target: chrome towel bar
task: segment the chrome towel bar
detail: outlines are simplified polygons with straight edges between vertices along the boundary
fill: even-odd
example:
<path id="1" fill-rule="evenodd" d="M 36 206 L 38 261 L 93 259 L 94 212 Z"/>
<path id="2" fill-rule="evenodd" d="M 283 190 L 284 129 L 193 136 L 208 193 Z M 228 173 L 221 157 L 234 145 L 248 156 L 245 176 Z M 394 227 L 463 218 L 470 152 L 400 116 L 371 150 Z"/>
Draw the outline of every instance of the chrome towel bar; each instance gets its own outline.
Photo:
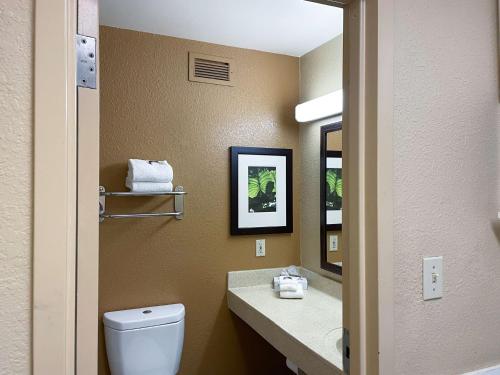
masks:
<path id="1" fill-rule="evenodd" d="M 107 192 L 103 186 L 99 186 L 99 220 L 101 223 L 105 219 L 135 218 L 158 217 L 174 217 L 178 220 L 183 219 L 184 213 L 184 196 L 187 194 L 184 190 L 182 186 L 177 186 L 174 191 L 170 192 Z M 142 213 L 120 214 L 105 213 L 106 203 L 106 197 L 147 197 L 149 196 L 174 196 L 174 212 L 162 212 Z"/>

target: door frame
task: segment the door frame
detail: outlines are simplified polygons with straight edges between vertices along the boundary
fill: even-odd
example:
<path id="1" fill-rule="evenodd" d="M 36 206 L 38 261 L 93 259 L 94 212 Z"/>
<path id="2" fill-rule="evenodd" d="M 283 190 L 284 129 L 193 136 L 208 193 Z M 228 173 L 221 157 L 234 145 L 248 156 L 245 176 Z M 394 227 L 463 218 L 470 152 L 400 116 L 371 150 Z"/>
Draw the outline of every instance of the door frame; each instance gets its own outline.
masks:
<path id="1" fill-rule="evenodd" d="M 343 292 L 344 310 L 344 325 L 350 329 L 351 359 L 351 374 L 392 374 L 394 368 L 392 259 L 393 253 L 392 184 L 393 48 L 394 0 L 344 0 L 345 22 L 348 37 L 344 41 L 344 87 L 346 91 L 343 118 L 349 170 L 358 171 L 349 175 L 351 197 L 346 199 L 351 212 L 347 218 L 349 229 L 349 252 L 346 256 Z M 77 0 L 37 0 L 35 4 L 34 119 L 34 154 L 33 321 L 33 370 L 35 374 L 75 374 L 76 339 L 75 332 L 76 321 L 77 203 L 77 92 L 75 88 L 75 48 L 74 37 L 77 31 Z M 91 320 L 86 320 L 80 328 L 94 330 Z M 87 364 L 93 368 L 97 364 Z"/>
<path id="2" fill-rule="evenodd" d="M 348 251 L 344 253 L 343 288 L 344 324 L 350 331 L 351 363 L 351 374 L 394 374 L 394 338 L 393 235 L 393 142 L 394 6 L 395 0 L 352 0 L 346 10 L 344 21 L 348 36 L 344 41 L 344 72 L 343 87 L 349 90 L 344 96 L 344 157 L 347 162 L 345 203 L 346 211 Z"/>
<path id="3" fill-rule="evenodd" d="M 34 70 L 34 165 L 33 258 L 33 334 L 32 338 L 33 372 L 37 374 L 70 374 L 74 372 L 75 358 L 74 344 L 75 336 L 75 317 L 76 205 L 76 93 L 74 85 L 76 55 L 73 40 L 76 30 L 76 0 L 36 0 L 35 7 L 34 43 L 35 47 Z"/>
<path id="4" fill-rule="evenodd" d="M 98 90 L 76 88 L 76 32 L 89 36 L 96 36 L 97 21 L 97 0 L 37 0 L 35 4 L 34 44 L 35 48 L 34 71 L 34 200 L 33 223 L 33 334 L 32 338 L 33 370 L 35 374 L 97 374 L 98 288 L 98 165 L 99 156 L 98 135 L 99 129 Z M 83 15 L 85 20 L 94 19 L 93 24 L 79 22 L 77 15 Z"/>

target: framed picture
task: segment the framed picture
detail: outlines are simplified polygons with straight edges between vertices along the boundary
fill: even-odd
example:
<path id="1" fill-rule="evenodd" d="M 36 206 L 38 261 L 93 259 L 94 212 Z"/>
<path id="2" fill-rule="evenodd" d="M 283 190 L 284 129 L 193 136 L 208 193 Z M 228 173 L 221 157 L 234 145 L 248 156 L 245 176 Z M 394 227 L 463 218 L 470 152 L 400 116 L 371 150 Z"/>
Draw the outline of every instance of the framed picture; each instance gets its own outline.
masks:
<path id="1" fill-rule="evenodd" d="M 326 151 L 325 187 L 326 225 L 328 230 L 340 230 L 342 227 L 342 204 L 343 190 L 342 167 L 342 151 Z"/>
<path id="2" fill-rule="evenodd" d="M 230 230 L 232 235 L 268 234 L 277 233 L 293 233 L 293 220 L 292 149 L 286 149 L 243 147 L 230 147 L 231 198 L 231 225 Z"/>

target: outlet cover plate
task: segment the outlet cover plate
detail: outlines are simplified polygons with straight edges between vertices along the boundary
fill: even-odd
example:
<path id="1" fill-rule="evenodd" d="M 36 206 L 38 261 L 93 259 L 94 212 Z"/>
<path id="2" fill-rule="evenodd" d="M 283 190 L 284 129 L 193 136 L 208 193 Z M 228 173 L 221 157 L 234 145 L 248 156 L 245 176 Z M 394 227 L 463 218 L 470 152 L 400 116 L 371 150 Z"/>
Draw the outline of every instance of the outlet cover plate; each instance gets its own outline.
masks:
<path id="1" fill-rule="evenodd" d="M 338 235 L 329 235 L 329 251 L 338 251 Z"/>
<path id="2" fill-rule="evenodd" d="M 265 239 L 259 239 L 261 240 L 256 240 L 256 255 L 257 257 L 261 257 L 265 256 Z"/>
<path id="3" fill-rule="evenodd" d="M 443 292 L 443 256 L 437 256 L 435 257 L 427 257 L 423 259 L 423 299 L 428 300 L 442 298 Z"/>

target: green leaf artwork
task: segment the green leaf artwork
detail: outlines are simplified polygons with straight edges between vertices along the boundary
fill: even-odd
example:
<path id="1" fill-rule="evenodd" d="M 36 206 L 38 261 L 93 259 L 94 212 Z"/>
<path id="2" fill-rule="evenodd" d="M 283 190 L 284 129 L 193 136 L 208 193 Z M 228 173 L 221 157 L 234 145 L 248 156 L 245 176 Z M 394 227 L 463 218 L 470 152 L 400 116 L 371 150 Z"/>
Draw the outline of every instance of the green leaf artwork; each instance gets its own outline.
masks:
<path id="1" fill-rule="evenodd" d="M 276 212 L 276 167 L 255 167 L 248 167 L 248 187 L 249 209 L 249 213 L 268 212 Z"/>
<path id="2" fill-rule="evenodd" d="M 338 168 L 328 168 L 326 171 L 326 206 L 327 210 L 341 210 L 342 208 L 343 185 L 342 178 L 342 169 Z"/>

